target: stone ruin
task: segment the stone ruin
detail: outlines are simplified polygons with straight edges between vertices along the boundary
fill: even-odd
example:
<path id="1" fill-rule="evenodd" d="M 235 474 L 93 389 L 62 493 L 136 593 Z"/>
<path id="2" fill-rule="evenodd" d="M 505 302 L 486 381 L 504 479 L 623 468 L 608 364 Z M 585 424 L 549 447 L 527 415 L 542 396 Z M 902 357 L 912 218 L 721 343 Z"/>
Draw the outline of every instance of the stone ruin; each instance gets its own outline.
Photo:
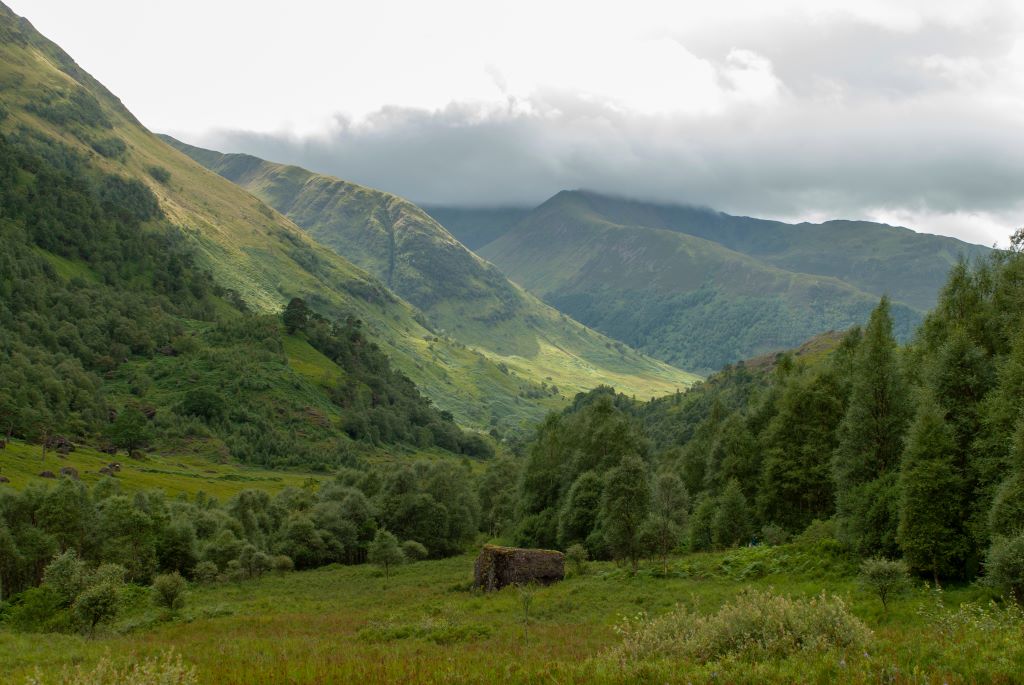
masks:
<path id="1" fill-rule="evenodd" d="M 505 547 L 493 545 L 485 545 L 476 560 L 474 566 L 474 587 L 488 591 L 497 590 L 509 585 L 519 585 L 531 583 L 546 585 L 564 579 L 564 556 L 561 552 L 549 550 Z"/>

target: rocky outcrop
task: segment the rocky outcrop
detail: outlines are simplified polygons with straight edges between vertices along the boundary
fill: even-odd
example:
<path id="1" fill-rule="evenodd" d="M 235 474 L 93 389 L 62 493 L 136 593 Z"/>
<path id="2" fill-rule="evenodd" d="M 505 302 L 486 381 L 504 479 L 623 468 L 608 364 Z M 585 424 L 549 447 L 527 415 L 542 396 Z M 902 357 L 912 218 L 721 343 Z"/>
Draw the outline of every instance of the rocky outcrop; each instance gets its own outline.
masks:
<path id="1" fill-rule="evenodd" d="M 562 580 L 564 576 L 564 556 L 561 552 L 549 550 L 504 547 L 492 545 L 485 545 L 476 560 L 474 566 L 474 586 L 489 592 L 510 585 L 519 585 L 531 583 L 548 584 Z"/>

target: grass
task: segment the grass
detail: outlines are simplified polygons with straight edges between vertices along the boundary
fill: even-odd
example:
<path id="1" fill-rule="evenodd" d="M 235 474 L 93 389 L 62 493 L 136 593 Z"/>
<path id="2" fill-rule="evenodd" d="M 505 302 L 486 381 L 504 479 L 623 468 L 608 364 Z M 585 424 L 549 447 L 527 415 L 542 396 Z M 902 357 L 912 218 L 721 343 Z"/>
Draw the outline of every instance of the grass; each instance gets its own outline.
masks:
<path id="1" fill-rule="evenodd" d="M 10 483 L 0 484 L 0 488 L 22 489 L 32 483 L 51 484 L 55 481 L 39 477 L 39 473 L 47 469 L 57 474 L 62 467 L 71 467 L 77 470 L 82 481 L 91 484 L 103 478 L 98 469 L 114 461 L 119 462 L 123 468 L 115 476 L 125 490 L 131 491 L 161 489 L 171 496 L 182 494 L 193 495 L 200 491 L 224 500 L 245 489 L 256 488 L 266 490 L 272 493 L 289 486 L 300 487 L 311 477 L 324 478 L 307 473 L 265 469 L 232 463 L 217 463 L 201 456 L 184 454 L 178 455 L 147 455 L 141 460 L 130 459 L 122 453 L 115 456 L 84 447 L 78 448 L 64 458 L 51 449 L 43 461 L 41 446 L 12 441 L 4 450 L 0 450 L 0 474 L 10 479 Z"/>
<path id="2" fill-rule="evenodd" d="M 972 587 L 949 588 L 940 595 L 920 587 L 896 599 L 885 614 L 878 600 L 863 591 L 852 576 L 835 571 L 770 573 L 744 581 L 712 570 L 729 566 L 737 552 L 693 555 L 673 560 L 667 575 L 658 572 L 654 563 L 633 577 L 611 563 L 593 563 L 586 574 L 535 591 L 531 604 L 529 638 L 525 641 L 520 594 L 514 587 L 486 595 L 471 591 L 472 556 L 404 565 L 393 571 L 385 589 L 381 574 L 370 566 L 333 567 L 246 582 L 194 587 L 178 616 L 163 615 L 141 598 L 107 632 L 92 640 L 70 635 L 34 636 L 0 632 L 0 678 L 16 684 L 37 668 L 50 676 L 73 664 L 92 665 L 108 654 L 116 662 L 153 656 L 171 647 L 197 668 L 201 683 L 425 683 L 514 682 L 532 683 L 633 682 L 874 682 L 915 683 L 1014 682 L 1024 670 L 1024 648 L 1020 622 L 995 620 L 1000 613 L 977 608 L 958 609 L 960 603 L 984 601 L 984 592 Z M 616 630 L 626 616 L 662 615 L 680 606 L 698 614 L 712 614 L 750 587 L 797 598 L 812 598 L 823 591 L 840 596 L 874 633 L 865 650 L 810 652 L 791 657 L 756 660 L 731 657 L 706 664 L 669 655 L 634 665 L 618 663 L 608 653 L 622 641 Z M 685 569 L 697 567 L 707 572 L 696 575 Z M 788 546 L 778 553 L 801 554 Z"/>
<path id="3" fill-rule="evenodd" d="M 289 366 L 302 376 L 313 383 L 327 387 L 331 387 L 344 379 L 344 371 L 331 360 L 311 346 L 307 341 L 295 336 L 286 336 L 284 342 L 284 351 L 288 359 Z"/>

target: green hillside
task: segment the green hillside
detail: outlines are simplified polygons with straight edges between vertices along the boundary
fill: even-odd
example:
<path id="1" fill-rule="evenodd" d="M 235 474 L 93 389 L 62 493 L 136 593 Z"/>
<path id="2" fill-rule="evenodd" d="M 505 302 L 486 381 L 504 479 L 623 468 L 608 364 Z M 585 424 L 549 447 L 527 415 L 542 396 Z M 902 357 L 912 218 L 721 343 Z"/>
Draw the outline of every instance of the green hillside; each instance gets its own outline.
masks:
<path id="1" fill-rule="evenodd" d="M 878 298 L 834 277 L 801 274 L 774 267 L 709 240 L 670 230 L 617 223 L 602 215 L 588 194 L 563 192 L 548 201 L 501 238 L 483 248 L 481 254 L 504 270 L 510 277 L 551 304 L 588 325 L 681 367 L 708 371 L 734 361 L 794 345 L 822 331 L 845 328 L 863 321 Z M 900 306 L 897 315 L 904 336 L 920 316 L 911 308 Z"/>
<path id="2" fill-rule="evenodd" d="M 922 312 L 934 306 L 949 269 L 961 255 L 969 259 L 984 256 L 991 249 L 952 238 L 916 232 L 906 228 L 865 221 L 830 221 L 819 224 L 805 223 L 796 224 L 730 215 L 699 207 L 641 202 L 580 191 L 579 196 L 591 210 L 613 223 L 667 229 L 707 239 L 780 268 L 801 273 L 836 277 L 866 292 L 879 296 L 885 294 Z"/>
<path id="3" fill-rule="evenodd" d="M 152 197 L 156 208 L 142 220 L 157 223 L 202 273 L 207 271 L 226 298 L 257 314 L 277 314 L 292 297 L 302 297 L 314 310 L 334 320 L 357 319 L 363 332 L 442 409 L 451 411 L 463 425 L 515 429 L 561 404 L 561 396 L 541 387 L 537 379 L 558 375 L 559 390 L 568 394 L 607 381 L 645 396 L 665 392 L 685 383 L 689 376 L 648 360 L 617 376 L 590 362 L 547 355 L 563 372 L 555 374 L 514 355 L 504 367 L 427 326 L 417 310 L 397 297 L 375 277 L 310 238 L 303 230 L 255 197 L 191 160 L 148 132 L 114 96 L 85 72 L 64 52 L 7 9 L 0 6 L 0 133 L 14 140 L 40 140 L 50 152 L 36 150 L 28 156 L 75 158 L 75 174 L 127 180 L 142 198 Z M 44 246 L 30 236 L 25 244 L 58 275 L 73 277 L 76 270 L 88 280 L 103 281 L 105 264 L 65 255 L 59 237 Z M 29 179 L 29 170 L 15 173 Z M 110 284 L 118 291 L 124 284 Z"/>
<path id="4" fill-rule="evenodd" d="M 495 240 L 528 215 L 533 208 L 513 206 L 505 207 L 466 207 L 431 205 L 422 205 L 423 209 L 469 249 L 476 251 Z"/>
<path id="5" fill-rule="evenodd" d="M 541 393 L 554 385 L 562 396 L 602 383 L 611 383 L 628 393 L 648 397 L 669 392 L 692 383 L 695 377 L 652 360 L 579 325 L 507 280 L 495 267 L 476 256 L 419 207 L 397 196 L 295 167 L 265 161 L 248 155 L 224 154 L 196 148 L 164 136 L 165 140 L 207 167 L 245 188 L 305 229 L 313 238 L 370 272 L 423 313 L 430 328 L 453 338 L 534 384 Z"/>

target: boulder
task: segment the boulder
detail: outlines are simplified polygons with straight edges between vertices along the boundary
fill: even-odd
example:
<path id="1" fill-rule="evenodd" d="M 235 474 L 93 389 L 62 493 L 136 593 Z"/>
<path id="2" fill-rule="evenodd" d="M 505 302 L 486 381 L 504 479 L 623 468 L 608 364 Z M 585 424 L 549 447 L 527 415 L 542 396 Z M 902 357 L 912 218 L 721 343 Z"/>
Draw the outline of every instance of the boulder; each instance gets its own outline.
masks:
<path id="1" fill-rule="evenodd" d="M 485 591 L 497 590 L 509 585 L 536 583 L 545 585 L 562 580 L 564 576 L 564 556 L 561 552 L 549 550 L 505 547 L 485 544 L 476 560 L 474 566 L 474 587 L 481 588 Z"/>
<path id="2" fill-rule="evenodd" d="M 79 480 L 79 473 L 74 467 L 66 466 L 60 469 L 60 475 L 65 476 L 74 480 Z"/>
<path id="3" fill-rule="evenodd" d="M 53 449 L 65 455 L 75 450 L 75 446 L 69 439 L 64 436 L 57 435 L 55 436 L 50 436 L 45 442 L 45 446 L 50 449 Z"/>
<path id="4" fill-rule="evenodd" d="M 42 478 L 55 479 L 57 476 L 53 472 L 48 470 L 43 470 L 38 476 Z"/>
<path id="5" fill-rule="evenodd" d="M 10 479 L 8 477 L 0 475 L 0 483 L 9 483 Z"/>

